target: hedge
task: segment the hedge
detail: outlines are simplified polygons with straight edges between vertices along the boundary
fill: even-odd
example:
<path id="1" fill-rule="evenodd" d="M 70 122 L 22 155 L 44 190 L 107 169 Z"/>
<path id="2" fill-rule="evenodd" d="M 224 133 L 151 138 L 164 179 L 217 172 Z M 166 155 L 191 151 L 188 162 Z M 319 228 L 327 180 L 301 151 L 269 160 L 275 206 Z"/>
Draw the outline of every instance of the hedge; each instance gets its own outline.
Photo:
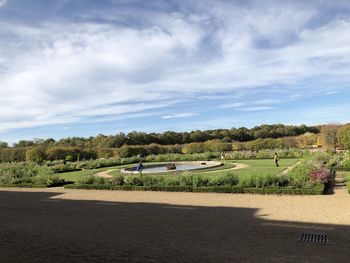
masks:
<path id="1" fill-rule="evenodd" d="M 322 195 L 324 191 L 324 187 L 307 188 L 303 188 L 299 189 L 293 188 L 284 187 L 282 188 L 245 188 L 244 191 L 245 193 L 262 194 L 280 194 L 299 195 Z"/>
<path id="2" fill-rule="evenodd" d="M 72 182 L 66 181 L 62 181 L 60 182 L 54 183 L 49 185 L 43 184 L 26 183 L 10 184 L 0 184 L 0 187 L 3 188 L 45 188 L 58 187 L 74 183 Z"/>
<path id="3" fill-rule="evenodd" d="M 97 185 L 83 184 L 70 184 L 63 187 L 70 189 L 109 190 L 141 191 L 157 191 L 180 192 L 202 192 L 225 193 L 241 193 L 264 194 L 278 194 L 301 195 L 322 195 L 324 190 L 323 186 L 321 185 L 314 188 L 303 188 L 299 189 L 284 187 L 258 188 L 243 188 L 235 186 L 233 187 L 229 186 L 215 187 L 201 187 L 179 186 L 131 186 L 127 185 L 123 186 Z"/>
<path id="4" fill-rule="evenodd" d="M 49 186 L 42 184 L 38 185 L 40 184 L 27 184 L 24 183 L 20 184 L 0 184 L 0 187 L 3 188 L 48 188 Z"/>

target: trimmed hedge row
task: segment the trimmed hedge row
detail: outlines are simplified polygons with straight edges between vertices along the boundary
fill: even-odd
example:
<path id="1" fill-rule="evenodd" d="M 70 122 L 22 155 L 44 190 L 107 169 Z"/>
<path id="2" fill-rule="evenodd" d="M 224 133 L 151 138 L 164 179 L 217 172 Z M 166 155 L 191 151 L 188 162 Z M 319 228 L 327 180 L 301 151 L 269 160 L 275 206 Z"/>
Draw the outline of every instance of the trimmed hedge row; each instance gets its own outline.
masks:
<path id="1" fill-rule="evenodd" d="M 31 184 L 24 183 L 20 184 L 0 184 L 0 187 L 3 188 L 48 188 L 49 186 L 42 184 Z"/>
<path id="2" fill-rule="evenodd" d="M 303 188 L 299 189 L 287 188 L 246 188 L 244 189 L 245 193 L 264 194 L 281 194 L 300 195 L 321 195 L 325 192 L 323 187 L 316 187 L 314 188 Z"/>
<path id="3" fill-rule="evenodd" d="M 157 191 L 180 192 L 201 192 L 224 193 L 240 193 L 263 194 L 278 194 L 301 195 L 322 195 L 324 190 L 323 186 L 321 185 L 314 188 L 305 188 L 297 189 L 285 187 L 261 188 L 243 188 L 235 186 L 233 187 L 229 186 L 213 187 L 201 187 L 179 186 L 131 186 L 127 185 L 123 186 L 97 185 L 83 184 L 70 184 L 63 187 L 70 189 L 80 189 L 103 190 L 114 190 L 137 191 Z"/>
<path id="4" fill-rule="evenodd" d="M 68 184 L 72 184 L 74 182 L 63 181 L 59 181 L 61 182 L 56 182 L 48 185 L 44 184 L 27 183 L 7 184 L 0 184 L 0 188 L 43 188 L 60 187 Z"/>

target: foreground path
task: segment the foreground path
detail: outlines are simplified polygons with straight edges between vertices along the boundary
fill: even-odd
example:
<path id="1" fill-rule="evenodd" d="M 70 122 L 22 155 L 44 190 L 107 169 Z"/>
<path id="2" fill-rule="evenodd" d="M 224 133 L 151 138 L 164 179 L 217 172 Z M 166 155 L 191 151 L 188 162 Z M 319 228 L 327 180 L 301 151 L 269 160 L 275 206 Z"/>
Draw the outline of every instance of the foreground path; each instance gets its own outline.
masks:
<path id="1" fill-rule="evenodd" d="M 232 262 L 348 262 L 350 255 L 348 245 L 350 233 L 350 198 L 343 196 L 280 196 L 186 193 L 106 191 L 68 190 L 61 188 L 52 189 L 0 189 L 0 245 L 1 262 L 79 262 Z M 328 234 L 329 244 L 306 243 L 298 240 L 302 233 Z"/>
<path id="2" fill-rule="evenodd" d="M 205 206 L 214 207 L 237 207 L 254 208 L 259 209 L 258 215 L 263 214 L 265 219 L 304 222 L 342 224 L 346 224 L 350 225 L 350 195 L 329 195 L 307 196 L 275 195 L 234 194 L 200 193 L 157 192 L 143 191 L 113 191 L 85 190 L 65 189 L 59 186 L 58 188 L 38 189 L 12 189 L 0 188 L 0 192 L 4 192 L 43 193 L 54 193 L 51 199 L 60 200 L 84 200 L 113 202 L 146 203 L 158 203 L 176 205 Z"/>

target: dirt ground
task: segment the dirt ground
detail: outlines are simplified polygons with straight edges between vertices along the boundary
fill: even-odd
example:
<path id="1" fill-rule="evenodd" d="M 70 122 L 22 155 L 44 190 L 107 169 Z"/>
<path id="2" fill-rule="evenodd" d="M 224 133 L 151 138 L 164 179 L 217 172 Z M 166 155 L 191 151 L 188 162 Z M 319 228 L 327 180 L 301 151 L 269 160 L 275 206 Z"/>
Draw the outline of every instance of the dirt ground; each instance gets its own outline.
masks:
<path id="1" fill-rule="evenodd" d="M 335 195 L 327 196 L 275 196 L 231 194 L 141 192 L 68 190 L 61 188 L 48 189 L 0 189 L 0 262 L 147 262 L 350 262 L 350 196 L 345 191 L 337 191 Z M 329 240 L 329 244 L 309 243 L 298 240 L 302 233 L 327 234 Z"/>

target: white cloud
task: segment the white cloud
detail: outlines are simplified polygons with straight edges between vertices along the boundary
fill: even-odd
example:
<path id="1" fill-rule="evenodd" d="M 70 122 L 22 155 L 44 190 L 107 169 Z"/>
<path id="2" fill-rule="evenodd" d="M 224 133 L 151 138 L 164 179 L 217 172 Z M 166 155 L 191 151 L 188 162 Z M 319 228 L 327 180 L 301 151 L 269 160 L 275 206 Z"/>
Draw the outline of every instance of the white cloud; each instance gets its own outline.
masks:
<path id="1" fill-rule="evenodd" d="M 242 111 L 248 112 L 253 111 L 259 111 L 272 110 L 276 108 L 274 107 L 264 106 L 261 106 L 257 107 L 248 107 L 240 108 L 237 110 Z"/>
<path id="2" fill-rule="evenodd" d="M 239 102 L 233 102 L 235 103 L 225 104 L 224 104 L 219 107 L 224 108 L 237 108 L 241 107 L 245 105 L 245 103 Z"/>
<path id="3" fill-rule="evenodd" d="M 196 115 L 195 113 L 176 113 L 178 114 L 168 115 L 162 116 L 163 119 L 168 119 L 179 118 L 183 118 L 190 117 Z"/>
<path id="4" fill-rule="evenodd" d="M 86 121 L 86 119 L 114 118 L 169 107 L 182 101 L 202 97 L 216 97 L 230 94 L 238 96 L 243 91 L 261 91 L 267 87 L 282 85 L 290 92 L 289 97 L 298 96 L 311 79 L 326 79 L 331 83 L 336 80 L 348 81 L 350 70 L 350 20 L 334 20 L 318 26 L 309 24 L 321 11 L 317 8 L 294 5 L 270 5 L 240 8 L 231 3 L 213 2 L 209 5 L 193 2 L 192 12 L 172 13 L 138 10 L 135 15 L 142 26 L 133 25 L 125 26 L 117 22 L 128 20 L 131 15 L 121 11 L 81 14 L 83 18 L 98 16 L 106 19 L 107 23 L 80 22 L 41 23 L 37 26 L 16 24 L 0 20 L 0 103 L 0 113 L 1 131 L 35 126 Z M 236 101 L 220 106 L 224 108 L 236 108 L 242 111 L 254 111 L 274 109 L 271 105 L 284 103 L 284 92 L 280 97 L 249 101 Z M 190 117 L 192 112 L 163 116 L 163 119 Z M 318 86 L 318 93 L 330 91 L 326 86 Z M 0 6 L 7 1 L 0 0 Z"/>
<path id="5" fill-rule="evenodd" d="M 0 7 L 1 7 L 6 4 L 7 0 L 0 0 Z"/>
<path id="6" fill-rule="evenodd" d="M 259 100 L 252 102 L 253 104 L 262 105 L 266 105 L 266 104 L 270 105 L 277 104 L 281 103 L 281 100 L 279 99 L 262 99 L 264 100 Z"/>
<path id="7" fill-rule="evenodd" d="M 260 100 L 245 102 L 235 102 L 227 104 L 220 105 L 220 108 L 235 108 L 243 110 L 246 109 L 246 106 L 253 105 L 272 105 L 281 103 L 282 101 L 278 99 L 262 99 L 264 100 Z M 255 106 L 247 109 L 257 109 L 265 108 L 268 106 L 261 106 L 257 107 Z"/>

